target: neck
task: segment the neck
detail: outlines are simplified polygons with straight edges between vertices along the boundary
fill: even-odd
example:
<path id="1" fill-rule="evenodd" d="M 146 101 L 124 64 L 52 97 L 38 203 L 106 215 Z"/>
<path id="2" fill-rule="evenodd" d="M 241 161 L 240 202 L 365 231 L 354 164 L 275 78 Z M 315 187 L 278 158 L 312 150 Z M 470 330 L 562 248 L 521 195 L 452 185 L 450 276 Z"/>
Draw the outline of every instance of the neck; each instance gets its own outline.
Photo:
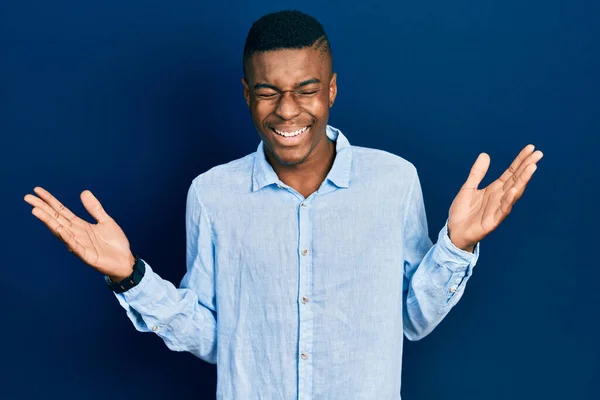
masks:
<path id="1" fill-rule="evenodd" d="M 279 163 L 273 159 L 272 155 L 267 154 L 267 158 L 280 180 L 304 196 L 305 198 L 317 190 L 325 179 L 333 164 L 336 152 L 335 148 L 336 144 L 325 136 L 321 142 L 313 151 L 307 159 L 301 163 L 296 165 L 284 165 Z"/>

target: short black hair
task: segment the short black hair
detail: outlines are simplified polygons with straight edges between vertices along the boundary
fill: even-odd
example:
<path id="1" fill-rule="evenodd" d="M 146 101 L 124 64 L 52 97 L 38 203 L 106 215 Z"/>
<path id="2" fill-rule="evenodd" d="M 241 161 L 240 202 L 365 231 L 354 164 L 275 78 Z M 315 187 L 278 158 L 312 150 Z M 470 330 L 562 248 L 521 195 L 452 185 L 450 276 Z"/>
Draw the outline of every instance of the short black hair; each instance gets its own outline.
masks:
<path id="1" fill-rule="evenodd" d="M 331 56 L 331 49 L 329 40 L 322 25 L 313 17 L 297 10 L 284 10 L 265 15 L 254 22 L 249 31 L 245 44 L 243 56 L 243 66 L 244 76 L 246 76 L 246 64 L 253 54 L 257 52 L 272 51 L 286 49 L 300 49 L 313 46 L 325 55 Z"/>

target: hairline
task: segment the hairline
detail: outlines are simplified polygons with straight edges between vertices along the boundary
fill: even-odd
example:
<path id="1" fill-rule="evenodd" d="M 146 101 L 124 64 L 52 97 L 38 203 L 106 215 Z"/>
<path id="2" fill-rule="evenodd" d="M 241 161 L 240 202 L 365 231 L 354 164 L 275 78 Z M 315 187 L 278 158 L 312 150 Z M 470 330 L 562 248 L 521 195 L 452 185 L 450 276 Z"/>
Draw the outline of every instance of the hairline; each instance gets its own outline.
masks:
<path id="1" fill-rule="evenodd" d="M 289 50 L 299 50 L 310 49 L 317 50 L 321 59 L 325 60 L 328 56 L 331 69 L 333 68 L 333 59 L 330 46 L 328 37 L 325 35 L 323 35 L 318 38 L 310 45 L 299 47 L 281 47 L 265 50 L 260 50 L 254 51 L 250 54 L 244 54 L 243 66 L 243 70 L 244 76 L 247 80 L 247 64 L 252 58 L 255 54 L 260 53 L 265 53 Z"/>

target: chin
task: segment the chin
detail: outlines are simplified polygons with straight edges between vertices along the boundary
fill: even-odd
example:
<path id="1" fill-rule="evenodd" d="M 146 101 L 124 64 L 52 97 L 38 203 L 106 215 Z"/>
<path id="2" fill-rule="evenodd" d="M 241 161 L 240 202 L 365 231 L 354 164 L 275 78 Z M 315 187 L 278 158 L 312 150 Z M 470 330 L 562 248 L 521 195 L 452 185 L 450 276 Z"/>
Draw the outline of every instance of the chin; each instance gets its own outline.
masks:
<path id="1" fill-rule="evenodd" d="M 284 152 L 276 151 L 273 153 L 278 163 L 282 165 L 288 166 L 292 166 L 300 164 L 305 161 L 308 155 L 297 151 L 291 152 L 284 151 Z"/>

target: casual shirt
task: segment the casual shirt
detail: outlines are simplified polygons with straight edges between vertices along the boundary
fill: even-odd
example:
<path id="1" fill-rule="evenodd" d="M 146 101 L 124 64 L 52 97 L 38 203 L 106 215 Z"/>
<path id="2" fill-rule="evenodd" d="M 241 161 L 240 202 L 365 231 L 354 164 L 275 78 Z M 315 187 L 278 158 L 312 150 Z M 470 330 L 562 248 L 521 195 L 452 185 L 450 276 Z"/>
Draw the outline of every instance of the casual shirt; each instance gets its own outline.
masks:
<path id="1" fill-rule="evenodd" d="M 317 191 L 306 198 L 280 180 L 265 157 L 263 141 L 256 152 L 204 172 L 192 181 L 187 195 L 186 212 L 187 271 L 178 287 L 163 279 L 146 262 L 146 273 L 138 285 L 116 296 L 138 331 L 157 333 L 171 350 L 190 352 L 203 360 L 217 365 L 217 399 L 339 399 L 400 400 L 403 336 L 415 341 L 429 334 L 460 299 L 479 255 L 479 243 L 472 253 L 457 248 L 449 239 L 446 220 L 435 245 L 430 241 L 420 181 L 414 165 L 403 158 L 384 151 L 351 145 L 340 131 L 328 125 L 326 139 L 335 142 L 336 155 L 332 167 Z"/>

